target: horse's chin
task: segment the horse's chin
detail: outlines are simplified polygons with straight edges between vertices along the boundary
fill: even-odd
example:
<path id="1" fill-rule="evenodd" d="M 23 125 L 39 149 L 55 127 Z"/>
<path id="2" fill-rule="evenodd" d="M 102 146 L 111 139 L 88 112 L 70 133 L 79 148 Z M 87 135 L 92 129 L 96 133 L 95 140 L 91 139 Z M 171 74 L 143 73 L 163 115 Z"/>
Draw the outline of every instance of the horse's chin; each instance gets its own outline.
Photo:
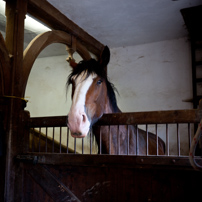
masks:
<path id="1" fill-rule="evenodd" d="M 86 137 L 88 133 L 87 134 L 83 134 L 78 132 L 79 133 L 72 133 L 71 131 L 71 136 L 74 138 L 82 138 Z"/>

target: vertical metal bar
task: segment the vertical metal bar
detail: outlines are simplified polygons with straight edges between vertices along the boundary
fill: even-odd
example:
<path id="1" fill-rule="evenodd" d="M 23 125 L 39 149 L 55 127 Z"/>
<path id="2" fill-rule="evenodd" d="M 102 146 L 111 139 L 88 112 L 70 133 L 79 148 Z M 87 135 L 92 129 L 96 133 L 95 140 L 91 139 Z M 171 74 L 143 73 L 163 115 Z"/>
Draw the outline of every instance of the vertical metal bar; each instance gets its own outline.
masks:
<path id="1" fill-rule="evenodd" d="M 169 131 L 168 124 L 166 124 L 166 144 L 167 154 L 169 157 Z"/>
<path id="2" fill-rule="evenodd" d="M 92 130 L 90 130 L 89 134 L 90 132 L 90 154 L 92 154 Z"/>
<path id="3" fill-rule="evenodd" d="M 127 155 L 129 155 L 129 125 L 127 125 Z"/>
<path id="4" fill-rule="evenodd" d="M 82 154 L 84 154 L 84 138 L 82 138 Z"/>
<path id="5" fill-rule="evenodd" d="M 39 147 L 38 152 L 40 152 L 40 150 L 41 144 L 40 146 L 41 138 L 41 126 L 39 129 L 39 136 L 38 149 Z"/>
<path id="6" fill-rule="evenodd" d="M 146 154 L 148 157 L 149 151 L 148 147 L 149 148 L 148 138 L 149 140 L 148 135 L 148 124 L 146 124 Z"/>
<path id="7" fill-rule="evenodd" d="M 118 148 L 117 154 L 120 155 L 120 137 L 119 128 L 119 124 L 117 127 L 117 139 L 118 137 L 117 142 L 118 147 L 117 150 Z"/>
<path id="8" fill-rule="evenodd" d="M 177 122 L 177 146 L 178 156 L 180 156 L 180 139 L 179 128 L 179 124 Z"/>
<path id="9" fill-rule="evenodd" d="M 60 149 L 59 148 L 60 151 L 59 152 L 61 153 L 61 147 L 62 135 L 62 127 L 60 127 L 60 144 L 59 142 L 60 147 L 59 145 Z"/>
<path id="10" fill-rule="evenodd" d="M 136 155 L 139 155 L 139 137 L 138 126 L 136 124 Z"/>
<path id="11" fill-rule="evenodd" d="M 74 138 L 74 154 L 76 154 L 76 138 Z"/>
<path id="12" fill-rule="evenodd" d="M 109 140 L 109 154 L 111 154 L 111 128 L 109 124 L 108 128 L 109 134 L 108 132 Z"/>
<path id="13" fill-rule="evenodd" d="M 100 141 L 99 145 L 100 149 L 99 154 L 102 154 L 102 140 L 101 127 L 99 127 L 100 133 Z"/>
<path id="14" fill-rule="evenodd" d="M 155 124 L 156 130 L 156 151 L 157 157 L 159 155 L 158 150 L 158 126 L 159 125 Z"/>
<path id="15" fill-rule="evenodd" d="M 45 145 L 45 152 L 47 152 L 47 137 L 48 131 L 48 127 L 46 127 L 46 129 L 45 134 L 46 132 L 45 136 L 46 134 Z"/>
<path id="16" fill-rule="evenodd" d="M 55 127 L 53 127 L 53 131 L 52 144 L 52 153 L 54 153 L 54 149 L 55 135 Z"/>
<path id="17" fill-rule="evenodd" d="M 191 146 L 191 130 L 190 123 L 188 123 L 188 137 L 189 149 Z"/>
<path id="18" fill-rule="evenodd" d="M 66 152 L 68 155 L 69 151 L 68 149 L 69 145 L 69 128 L 67 126 L 67 148 Z"/>

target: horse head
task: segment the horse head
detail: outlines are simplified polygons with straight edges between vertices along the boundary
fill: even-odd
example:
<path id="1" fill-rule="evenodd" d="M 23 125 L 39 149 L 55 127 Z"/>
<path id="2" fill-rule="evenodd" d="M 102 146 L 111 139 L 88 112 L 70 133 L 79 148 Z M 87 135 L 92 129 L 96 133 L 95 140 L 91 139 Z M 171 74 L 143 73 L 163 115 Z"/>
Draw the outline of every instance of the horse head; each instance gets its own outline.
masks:
<path id="1" fill-rule="evenodd" d="M 82 61 L 75 66 L 75 62 L 72 66 L 72 72 L 69 76 L 68 80 L 67 85 L 72 85 L 72 104 L 68 116 L 68 122 L 67 124 L 70 130 L 73 137 L 78 137 L 83 138 L 88 134 L 89 130 L 94 123 L 105 113 L 113 112 L 118 110 L 116 103 L 116 99 L 112 84 L 108 81 L 107 74 L 107 66 L 109 62 L 110 58 L 110 53 L 109 49 L 106 45 L 103 51 L 99 60 L 91 59 L 87 61 Z"/>

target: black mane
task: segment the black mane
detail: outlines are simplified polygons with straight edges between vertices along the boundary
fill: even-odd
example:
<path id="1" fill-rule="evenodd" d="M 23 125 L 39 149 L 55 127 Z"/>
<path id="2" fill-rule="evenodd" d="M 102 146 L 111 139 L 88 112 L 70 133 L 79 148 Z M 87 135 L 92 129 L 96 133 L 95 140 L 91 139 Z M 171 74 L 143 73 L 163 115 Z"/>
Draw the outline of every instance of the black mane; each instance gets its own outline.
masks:
<path id="1" fill-rule="evenodd" d="M 119 107 L 118 109 L 117 102 L 115 92 L 115 90 L 118 94 L 118 92 L 115 87 L 111 82 L 109 82 L 105 69 L 94 59 L 91 59 L 87 61 L 82 61 L 78 63 L 78 65 L 74 68 L 73 68 L 72 72 L 69 76 L 67 82 L 67 88 L 71 83 L 71 78 L 76 75 L 79 76 L 83 71 L 87 72 L 87 77 L 86 77 L 87 79 L 89 75 L 93 73 L 97 74 L 100 77 L 106 82 L 107 90 L 107 94 L 114 112 L 119 112 Z"/>

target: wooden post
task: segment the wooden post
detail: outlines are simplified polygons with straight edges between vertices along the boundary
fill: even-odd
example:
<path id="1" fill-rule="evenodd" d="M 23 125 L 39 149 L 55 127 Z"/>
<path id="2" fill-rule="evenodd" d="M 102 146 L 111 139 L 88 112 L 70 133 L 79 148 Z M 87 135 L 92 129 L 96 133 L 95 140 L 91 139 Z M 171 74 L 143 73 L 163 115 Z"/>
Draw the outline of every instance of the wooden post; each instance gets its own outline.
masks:
<path id="1" fill-rule="evenodd" d="M 7 144 L 6 153 L 6 165 L 5 182 L 5 186 L 4 201 L 23 201 L 23 194 L 22 187 L 23 189 L 22 176 L 22 171 L 20 163 L 15 162 L 15 156 L 23 151 L 23 147 L 22 134 L 23 136 L 22 121 L 24 116 L 23 105 L 24 101 L 19 98 L 21 94 L 21 87 L 23 54 L 24 32 L 24 21 L 26 13 L 27 7 L 27 0 L 6 0 L 6 15 L 7 19 L 5 43 L 8 51 L 11 57 L 11 62 L 10 81 L 7 81 L 6 84 L 9 88 L 9 94 L 10 98 L 8 98 L 7 126 L 6 137 L 7 135 L 6 146 Z"/>

